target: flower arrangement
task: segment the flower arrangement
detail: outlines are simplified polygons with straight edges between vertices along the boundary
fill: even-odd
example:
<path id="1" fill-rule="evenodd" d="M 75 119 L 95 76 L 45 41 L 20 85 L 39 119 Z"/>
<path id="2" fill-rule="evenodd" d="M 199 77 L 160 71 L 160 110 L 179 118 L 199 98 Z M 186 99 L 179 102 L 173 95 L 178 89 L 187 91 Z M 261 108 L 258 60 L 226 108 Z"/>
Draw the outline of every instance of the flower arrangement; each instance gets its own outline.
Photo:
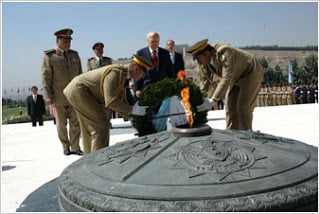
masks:
<path id="1" fill-rule="evenodd" d="M 196 84 L 189 80 L 185 78 L 185 72 L 181 70 L 178 74 L 177 79 L 172 79 L 166 78 L 153 84 L 148 85 L 147 87 L 142 90 L 139 99 L 139 105 L 144 106 L 148 106 L 146 115 L 142 116 L 133 115 L 132 125 L 136 128 L 138 132 L 138 136 L 142 136 L 154 133 L 157 133 L 153 126 L 152 121 L 153 117 L 157 112 L 161 104 L 164 99 L 173 96 L 178 96 L 181 100 L 181 90 L 187 87 L 189 88 L 189 102 L 190 102 L 193 119 L 193 126 L 203 123 L 207 123 L 207 111 L 201 112 L 197 112 L 196 106 L 201 105 L 203 101 L 204 94 L 201 93 L 200 88 Z M 185 127 L 189 127 L 187 123 Z"/>

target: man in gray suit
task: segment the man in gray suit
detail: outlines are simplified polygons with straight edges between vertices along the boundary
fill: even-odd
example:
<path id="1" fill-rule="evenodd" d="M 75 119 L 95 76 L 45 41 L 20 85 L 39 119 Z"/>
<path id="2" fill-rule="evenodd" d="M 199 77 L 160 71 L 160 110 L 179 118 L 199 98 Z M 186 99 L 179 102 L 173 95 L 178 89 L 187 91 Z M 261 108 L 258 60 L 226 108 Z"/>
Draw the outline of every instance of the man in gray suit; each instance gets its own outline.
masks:
<path id="1" fill-rule="evenodd" d="M 48 105 L 54 105 L 56 110 L 57 129 L 58 135 L 63 147 L 63 151 L 65 155 L 75 154 L 79 155 L 83 155 L 83 153 L 80 149 L 79 143 L 80 133 L 80 128 L 77 116 L 75 111 L 67 100 L 63 93 L 63 90 L 73 78 L 82 73 L 80 57 L 76 51 L 70 49 L 72 39 L 71 34 L 73 33 L 72 29 L 63 29 L 56 32 L 54 35 L 57 36 L 56 41 L 57 47 L 53 49 L 44 52 L 42 63 L 42 79 L 43 93 L 45 101 Z M 67 127 L 69 121 L 69 134 Z"/>
<path id="2" fill-rule="evenodd" d="M 175 52 L 175 42 L 172 40 L 167 40 L 166 45 L 167 50 L 169 51 L 170 57 L 172 64 L 173 77 L 175 78 L 177 77 L 177 73 L 181 70 L 185 70 L 183 57 L 181 53 Z"/>

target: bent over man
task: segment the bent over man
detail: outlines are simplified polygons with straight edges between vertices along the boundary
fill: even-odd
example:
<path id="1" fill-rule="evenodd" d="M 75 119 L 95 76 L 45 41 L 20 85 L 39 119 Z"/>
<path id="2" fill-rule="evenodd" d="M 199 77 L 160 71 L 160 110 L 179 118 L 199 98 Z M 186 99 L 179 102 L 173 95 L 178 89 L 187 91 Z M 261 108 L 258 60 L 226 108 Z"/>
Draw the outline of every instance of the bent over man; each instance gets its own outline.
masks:
<path id="1" fill-rule="evenodd" d="M 209 74 L 213 72 L 220 76 L 221 78 L 211 98 L 212 98 L 211 102 L 215 101 L 216 102 L 226 97 L 226 121 L 228 129 L 247 130 L 252 130 L 252 125 L 253 113 L 263 74 L 263 69 L 259 62 L 252 56 L 248 53 L 242 50 L 234 48 L 226 44 L 219 43 L 212 45 L 207 44 L 208 39 L 205 39 L 198 42 L 186 50 L 187 52 L 191 53 L 201 66 L 199 67 L 204 70 L 199 72 Z"/>
<path id="2" fill-rule="evenodd" d="M 83 74 L 73 79 L 68 86 L 64 89 L 64 93 L 71 104 L 77 112 L 80 123 L 84 152 L 86 154 L 108 146 L 109 144 L 109 121 L 105 113 L 105 109 L 109 108 L 121 114 L 124 118 L 128 118 L 131 114 L 144 115 L 147 107 L 138 106 L 138 102 L 131 106 L 126 99 L 126 80 L 131 78 L 136 81 L 144 78 L 145 70 L 151 68 L 152 64 L 140 56 L 134 55 L 133 59 L 130 63 L 123 66 L 121 65 L 111 65 L 99 68 Z"/>

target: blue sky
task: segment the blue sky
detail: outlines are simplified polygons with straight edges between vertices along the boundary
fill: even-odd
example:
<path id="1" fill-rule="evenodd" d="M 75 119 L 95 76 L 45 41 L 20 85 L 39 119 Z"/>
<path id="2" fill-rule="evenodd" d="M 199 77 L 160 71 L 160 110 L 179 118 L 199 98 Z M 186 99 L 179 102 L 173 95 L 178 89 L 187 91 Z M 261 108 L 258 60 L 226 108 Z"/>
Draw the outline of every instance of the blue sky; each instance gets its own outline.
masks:
<path id="1" fill-rule="evenodd" d="M 238 47 L 249 45 L 266 45 L 293 46 L 318 45 L 318 2 L 184 2 L 2 2 L 2 61 L 1 65 L 2 73 L 2 89 L 8 89 L 36 85 L 41 88 L 40 74 L 41 68 L 41 59 L 44 51 L 56 47 L 54 32 L 60 29 L 68 27 L 74 29 L 73 39 L 71 48 L 78 51 L 82 62 L 84 73 L 86 69 L 86 59 L 93 56 L 92 45 L 99 40 L 105 44 L 105 55 L 115 59 L 122 57 L 129 57 L 139 49 L 146 46 L 146 34 L 150 31 L 156 31 L 160 33 L 160 46 L 165 47 L 165 40 L 170 39 L 176 40 L 176 44 L 192 44 L 199 40 L 208 38 L 210 43 L 223 42 Z"/>

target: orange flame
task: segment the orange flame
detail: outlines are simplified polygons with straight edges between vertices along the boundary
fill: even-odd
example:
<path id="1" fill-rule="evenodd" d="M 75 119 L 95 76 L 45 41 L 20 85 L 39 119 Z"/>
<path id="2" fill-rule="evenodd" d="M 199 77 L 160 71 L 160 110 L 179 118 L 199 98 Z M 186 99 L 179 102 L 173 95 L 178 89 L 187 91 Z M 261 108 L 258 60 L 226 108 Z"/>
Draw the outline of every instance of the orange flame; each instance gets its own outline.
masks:
<path id="1" fill-rule="evenodd" d="M 182 70 L 180 70 L 177 74 L 177 79 L 185 79 L 186 77 L 186 71 Z"/>
<path id="2" fill-rule="evenodd" d="M 191 109 L 191 105 L 189 101 L 190 95 L 190 88 L 188 87 L 184 88 L 183 88 L 180 93 L 182 99 L 181 101 L 182 105 L 184 108 L 185 109 L 188 121 L 189 127 L 192 127 L 193 122 L 194 122 Z M 177 77 L 176 79 L 181 81 L 182 83 L 186 84 L 186 71 L 182 70 L 181 70 L 177 73 Z"/>
<path id="3" fill-rule="evenodd" d="M 177 74 L 177 78 L 175 79 L 179 80 L 184 84 L 186 84 L 186 71 L 182 70 L 180 70 Z"/>

